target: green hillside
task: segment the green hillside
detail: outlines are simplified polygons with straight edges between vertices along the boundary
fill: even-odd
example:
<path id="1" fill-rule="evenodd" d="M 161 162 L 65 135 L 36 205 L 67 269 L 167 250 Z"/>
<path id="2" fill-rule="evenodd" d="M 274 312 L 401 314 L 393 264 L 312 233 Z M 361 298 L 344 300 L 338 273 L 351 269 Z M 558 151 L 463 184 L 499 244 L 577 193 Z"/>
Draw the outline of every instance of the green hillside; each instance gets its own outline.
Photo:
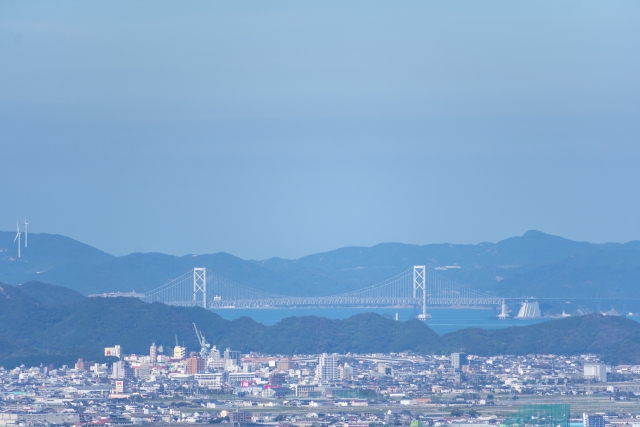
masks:
<path id="1" fill-rule="evenodd" d="M 44 283 L 37 281 L 30 281 L 19 286 L 18 289 L 21 293 L 32 298 L 41 304 L 47 306 L 67 305 L 80 302 L 86 298 L 85 296 L 78 292 L 64 287 Z"/>
<path id="2" fill-rule="evenodd" d="M 372 313 L 361 314 L 344 320 L 335 320 L 312 316 L 287 318 L 272 326 L 266 326 L 246 317 L 230 321 L 202 308 L 173 307 L 158 303 L 148 304 L 134 298 L 76 298 L 66 289 L 40 283 L 25 287 L 0 286 L 0 364 L 11 366 L 18 364 L 69 363 L 80 357 L 90 360 L 102 360 L 103 347 L 121 344 L 126 352 L 146 354 L 152 342 L 170 349 L 175 343 L 175 336 L 191 350 L 199 350 L 192 323 L 196 323 L 209 342 L 223 349 L 228 347 L 246 352 L 252 351 L 276 354 L 344 353 L 353 352 L 363 353 L 413 351 L 420 353 L 446 353 L 463 350 L 471 354 L 486 355 L 539 353 L 569 355 L 588 353 L 602 354 L 607 362 L 640 364 L 640 323 L 621 317 L 609 317 L 595 314 L 550 321 L 534 325 L 493 330 L 474 328 L 461 330 L 440 337 L 425 324 L 416 320 L 400 322 Z M 38 289 L 42 294 L 34 296 L 34 289 Z"/>
<path id="3" fill-rule="evenodd" d="M 472 328 L 456 331 L 442 336 L 446 349 L 454 351 L 463 350 L 479 355 L 514 354 L 518 355 L 535 353 L 544 354 L 575 355 L 588 353 L 601 354 L 609 363 L 640 363 L 640 323 L 623 317 L 591 314 L 585 316 L 573 317 L 525 326 L 491 330 Z"/>
<path id="4" fill-rule="evenodd" d="M 0 299 L 0 341 L 5 342 L 0 347 L 0 363 L 8 364 L 26 361 L 54 362 L 64 360 L 69 363 L 79 357 L 92 360 L 100 360 L 103 347 L 121 344 L 127 352 L 146 353 L 151 342 L 168 347 L 174 346 L 176 334 L 180 343 L 193 350 L 199 350 L 192 323 L 196 323 L 210 342 L 222 348 L 230 347 L 244 352 L 255 351 L 286 354 L 327 352 L 359 352 L 419 350 L 432 346 L 436 349 L 440 344 L 440 337 L 427 326 L 418 321 L 396 322 L 372 313 L 359 315 L 345 320 L 333 320 L 317 317 L 288 318 L 273 326 L 266 326 L 245 317 L 231 321 L 224 320 L 220 316 L 202 308 L 172 307 L 158 303 L 147 304 L 133 298 L 86 298 L 72 305 L 46 306 L 15 287 L 1 284 Z"/>

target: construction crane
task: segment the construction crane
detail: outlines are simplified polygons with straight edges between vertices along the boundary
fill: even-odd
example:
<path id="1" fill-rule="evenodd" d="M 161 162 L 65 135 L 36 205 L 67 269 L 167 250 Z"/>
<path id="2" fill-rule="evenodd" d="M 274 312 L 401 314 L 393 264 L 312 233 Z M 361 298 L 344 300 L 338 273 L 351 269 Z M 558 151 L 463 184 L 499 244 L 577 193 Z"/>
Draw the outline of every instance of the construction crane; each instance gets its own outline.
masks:
<path id="1" fill-rule="evenodd" d="M 208 343 L 207 343 L 205 338 L 201 331 L 198 330 L 195 323 L 193 323 L 194 329 L 199 342 L 201 347 L 200 354 L 202 358 L 206 360 L 209 350 L 209 348 L 212 346 Z"/>

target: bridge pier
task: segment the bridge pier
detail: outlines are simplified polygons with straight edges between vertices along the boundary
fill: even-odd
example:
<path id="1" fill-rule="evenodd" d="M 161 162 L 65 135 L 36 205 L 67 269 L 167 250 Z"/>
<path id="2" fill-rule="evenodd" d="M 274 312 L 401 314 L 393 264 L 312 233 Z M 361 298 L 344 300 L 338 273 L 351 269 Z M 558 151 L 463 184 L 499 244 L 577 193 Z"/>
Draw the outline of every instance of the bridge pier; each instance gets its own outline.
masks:
<path id="1" fill-rule="evenodd" d="M 498 316 L 498 319 L 503 320 L 509 319 L 510 318 L 509 313 L 509 311 L 505 301 L 503 298 L 501 305 L 501 312 Z"/>
<path id="2" fill-rule="evenodd" d="M 202 303 L 204 308 L 207 308 L 207 287 L 206 268 L 193 268 L 193 304 L 196 305 L 197 301 L 198 292 L 200 292 L 202 296 Z"/>
<path id="3" fill-rule="evenodd" d="M 427 294 L 426 287 L 427 283 L 426 274 L 426 266 L 413 266 L 413 297 L 417 299 L 421 297 L 422 313 L 418 315 L 418 319 L 422 321 L 426 321 L 431 318 L 431 315 L 427 314 Z"/>

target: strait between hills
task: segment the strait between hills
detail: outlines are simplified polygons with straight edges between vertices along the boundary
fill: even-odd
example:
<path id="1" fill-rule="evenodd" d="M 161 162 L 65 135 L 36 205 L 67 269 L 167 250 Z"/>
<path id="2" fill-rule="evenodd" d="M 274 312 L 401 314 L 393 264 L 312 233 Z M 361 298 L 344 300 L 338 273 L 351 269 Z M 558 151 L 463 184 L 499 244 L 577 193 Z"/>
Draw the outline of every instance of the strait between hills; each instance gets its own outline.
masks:
<path id="1" fill-rule="evenodd" d="M 329 353 L 362 353 L 411 351 L 426 354 L 462 351 L 483 356 L 503 354 L 519 355 L 535 353 L 542 354 L 573 355 L 589 353 L 599 354 L 609 363 L 640 364 L 640 323 L 621 317 L 604 316 L 596 314 L 550 321 L 534 325 L 492 330 L 469 328 L 440 336 L 419 320 L 400 322 L 372 313 L 357 315 L 341 321 L 312 316 L 287 318 L 272 326 L 266 326 L 246 317 L 230 321 L 225 320 L 216 314 L 199 307 L 188 308 L 167 306 L 159 303 L 148 304 L 134 298 L 87 298 L 75 291 L 38 282 L 30 282 L 20 286 L 0 285 L 0 364 L 11 367 L 21 364 L 34 365 L 41 363 L 70 364 L 80 357 L 86 360 L 101 361 L 103 347 L 121 344 L 128 353 L 146 353 L 152 341 L 168 348 L 173 347 L 175 334 L 191 351 L 200 349 L 191 323 L 196 323 L 210 343 L 223 349 L 227 347 L 247 353 L 251 351 L 282 355 Z"/>

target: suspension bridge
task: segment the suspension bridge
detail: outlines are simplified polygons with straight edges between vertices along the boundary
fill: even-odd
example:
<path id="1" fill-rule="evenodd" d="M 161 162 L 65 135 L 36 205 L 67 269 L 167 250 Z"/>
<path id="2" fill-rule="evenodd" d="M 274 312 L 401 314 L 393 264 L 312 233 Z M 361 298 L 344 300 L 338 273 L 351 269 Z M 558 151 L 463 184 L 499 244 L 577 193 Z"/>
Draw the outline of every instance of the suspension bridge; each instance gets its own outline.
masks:
<path id="1" fill-rule="evenodd" d="M 422 308 L 418 318 L 424 320 L 428 319 L 427 306 L 503 306 L 503 315 L 506 309 L 504 299 L 465 287 L 439 275 L 425 266 L 415 266 L 395 276 L 369 287 L 336 295 L 307 297 L 279 295 L 252 288 L 227 279 L 204 268 L 196 268 L 165 284 L 144 294 L 142 300 L 149 303 L 156 302 L 180 306 L 201 306 L 205 308 L 265 308 L 288 307 L 346 307 L 351 306 L 384 307 L 412 306 Z"/>

